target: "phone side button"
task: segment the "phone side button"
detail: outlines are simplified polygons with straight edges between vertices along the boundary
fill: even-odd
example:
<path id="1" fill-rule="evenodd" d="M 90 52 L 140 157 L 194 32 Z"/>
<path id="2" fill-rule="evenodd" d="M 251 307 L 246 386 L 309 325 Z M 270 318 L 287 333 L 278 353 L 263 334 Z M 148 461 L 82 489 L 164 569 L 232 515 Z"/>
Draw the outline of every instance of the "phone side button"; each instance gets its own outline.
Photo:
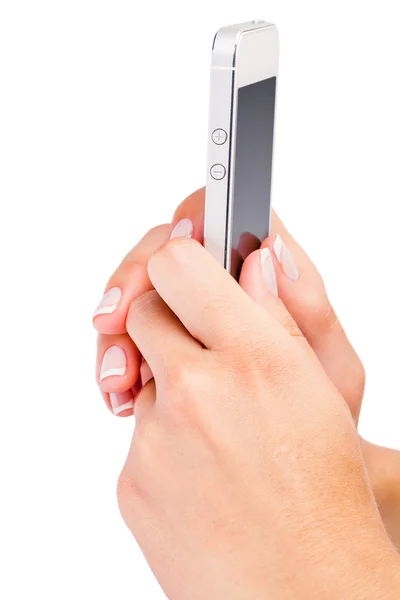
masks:
<path id="1" fill-rule="evenodd" d="M 218 145 L 222 145 L 226 142 L 228 137 L 227 133 L 224 129 L 220 128 L 218 128 L 213 131 L 211 136 L 214 143 Z"/>
<path id="2" fill-rule="evenodd" d="M 210 173 L 212 177 L 216 180 L 220 180 L 224 178 L 226 174 L 226 168 L 221 164 L 214 164 L 210 169 Z"/>

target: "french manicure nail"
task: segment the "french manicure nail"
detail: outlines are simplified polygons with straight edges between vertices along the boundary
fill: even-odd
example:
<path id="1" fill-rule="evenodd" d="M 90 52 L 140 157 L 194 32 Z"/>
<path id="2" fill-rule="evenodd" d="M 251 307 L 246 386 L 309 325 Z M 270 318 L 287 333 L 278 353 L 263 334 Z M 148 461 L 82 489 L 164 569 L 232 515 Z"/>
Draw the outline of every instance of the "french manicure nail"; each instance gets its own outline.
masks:
<path id="1" fill-rule="evenodd" d="M 109 314 L 113 313 L 116 309 L 120 300 L 122 293 L 121 289 L 117 287 L 112 287 L 105 293 L 101 301 L 97 307 L 94 313 L 93 317 L 104 314 Z"/>
<path id="2" fill-rule="evenodd" d="M 100 377 L 100 381 L 102 381 L 106 378 L 112 376 L 121 376 L 125 375 L 126 371 L 126 355 L 124 350 L 119 346 L 114 345 L 108 348 L 104 354 L 101 366 Z"/>
<path id="3" fill-rule="evenodd" d="M 274 296 L 278 296 L 277 282 L 275 270 L 270 250 L 267 247 L 262 249 L 260 255 L 261 261 L 261 265 L 263 277 L 266 283 L 269 290 Z"/>
<path id="4" fill-rule="evenodd" d="M 295 281 L 299 278 L 299 273 L 293 258 L 292 255 L 280 236 L 279 237 L 279 233 L 276 237 L 274 244 L 274 251 L 277 259 L 281 265 L 283 270 L 285 274 L 290 280 Z"/>
<path id="5" fill-rule="evenodd" d="M 191 238 L 193 231 L 193 225 L 191 220 L 187 218 L 184 218 L 177 223 L 174 228 L 171 234 L 170 238 L 184 237 Z"/>
<path id="6" fill-rule="evenodd" d="M 134 408 L 134 404 L 132 392 L 130 390 L 120 393 L 109 393 L 111 407 L 114 414 L 117 415 L 126 410 Z"/>

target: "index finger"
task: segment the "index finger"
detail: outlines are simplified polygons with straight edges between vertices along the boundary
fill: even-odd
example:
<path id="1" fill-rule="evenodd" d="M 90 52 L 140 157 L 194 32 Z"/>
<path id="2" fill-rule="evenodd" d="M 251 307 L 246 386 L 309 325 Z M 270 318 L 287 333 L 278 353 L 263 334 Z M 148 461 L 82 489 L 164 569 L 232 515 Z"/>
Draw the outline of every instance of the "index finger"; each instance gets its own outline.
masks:
<path id="1" fill-rule="evenodd" d="M 164 224 L 150 230 L 126 256 L 108 281 L 103 298 L 95 311 L 93 318 L 94 327 L 101 333 L 108 334 L 119 334 L 126 333 L 126 322 L 127 312 L 131 301 L 149 291 L 153 288 L 147 273 L 147 264 L 150 256 L 162 245 L 168 240 L 174 227 L 183 219 L 189 219 L 193 226 L 192 236 L 202 243 L 204 227 L 204 188 L 201 188 L 186 198 L 179 206 L 175 212 L 172 224 Z"/>
<path id="2" fill-rule="evenodd" d="M 261 337 L 260 326 L 263 322 L 275 330 L 278 324 L 266 311 L 262 311 L 244 291 L 228 272 L 196 241 L 186 238 L 177 238 L 168 242 L 151 257 L 148 264 L 148 272 L 155 289 L 195 339 L 201 342 L 205 347 L 213 349 L 226 348 L 238 341 L 242 342 L 247 338 L 252 339 Z"/>
<path id="3" fill-rule="evenodd" d="M 201 243 L 203 243 L 204 229 L 205 197 L 205 187 L 201 187 L 189 196 L 179 205 L 175 211 L 172 222 L 173 229 L 177 224 L 177 223 L 183 219 L 189 219 L 193 225 L 193 232 L 192 237 Z"/>
<path id="4" fill-rule="evenodd" d="M 93 324 L 99 333 L 110 334 L 121 334 L 126 333 L 126 316 L 131 301 L 153 288 L 147 272 L 147 263 L 150 256 L 163 244 L 170 238 L 171 226 L 167 223 L 150 230 L 126 256 L 108 281 L 105 290 L 104 295 L 93 316 Z"/>

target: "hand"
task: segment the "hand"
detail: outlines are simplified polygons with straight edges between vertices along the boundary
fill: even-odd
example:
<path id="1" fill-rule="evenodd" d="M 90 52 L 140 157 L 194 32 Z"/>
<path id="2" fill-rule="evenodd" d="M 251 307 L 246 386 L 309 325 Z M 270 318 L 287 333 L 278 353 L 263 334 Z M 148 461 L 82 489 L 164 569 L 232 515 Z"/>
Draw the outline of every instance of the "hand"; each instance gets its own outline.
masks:
<path id="1" fill-rule="evenodd" d="M 127 330 L 154 375 L 135 399 L 136 425 L 129 454 L 118 484 L 121 512 L 169 599 L 240 599 L 283 598 L 318 598 L 398 598 L 400 562 L 382 526 L 365 472 L 355 426 L 346 403 L 329 380 L 311 348 L 280 302 L 270 293 L 268 311 L 257 303 L 263 299 L 262 280 L 252 299 L 195 240 L 180 238 L 168 242 L 148 260 L 148 273 L 154 288 L 131 302 L 127 318 Z"/>
<path id="2" fill-rule="evenodd" d="M 169 239 L 172 228 L 185 219 L 189 219 L 193 225 L 192 237 L 202 242 L 204 214 L 204 188 L 194 193 L 180 205 L 175 213 L 172 225 L 162 225 L 150 231 L 127 256 L 108 282 L 106 290 L 113 290 L 105 299 L 107 306 L 101 308 L 93 322 L 100 332 L 98 342 L 97 375 L 99 381 L 101 364 L 107 349 L 117 347 L 123 349 L 107 352 L 116 361 L 122 357 L 122 363 L 114 362 L 120 370 L 125 368 L 125 375 L 105 377 L 99 384 L 108 407 L 120 416 L 132 415 L 134 395 L 140 390 L 141 384 L 137 379 L 140 367 L 140 354 L 127 334 L 125 325 L 129 303 L 153 287 L 147 273 L 147 262 L 152 253 Z M 277 260 L 274 261 L 280 299 L 315 352 L 325 371 L 348 404 L 357 423 L 363 396 L 365 377 L 361 362 L 348 340 L 329 302 L 321 277 L 308 257 L 274 214 L 272 221 L 272 236 L 262 244 L 270 247 L 273 255 L 274 236 L 279 235 L 291 253 L 294 266 L 299 275 L 295 282 L 288 278 Z M 378 447 L 361 440 L 363 453 L 377 502 L 386 526 L 393 540 L 400 546 L 400 452 Z M 250 293 L 260 280 L 258 268 L 259 264 L 251 256 L 243 266 L 241 283 Z M 264 287 L 265 295 L 259 301 L 268 309 L 268 290 Z M 151 375 L 145 364 L 141 371 L 145 382 Z M 119 303 L 115 288 L 123 290 Z M 110 358 L 104 362 L 110 364 Z"/>
<path id="3" fill-rule="evenodd" d="M 153 288 L 147 273 L 147 262 L 152 253 L 170 238 L 171 231 L 176 225 L 189 227 L 191 237 L 202 242 L 204 217 L 204 187 L 185 200 L 177 210 L 172 225 L 161 225 L 149 231 L 125 258 L 106 286 L 107 293 L 100 306 L 95 312 L 94 325 L 99 332 L 98 345 L 97 376 L 107 404 L 112 407 L 107 394 L 128 393 L 136 385 L 140 366 L 140 354 L 126 333 L 126 317 L 130 301 Z M 293 256 L 290 266 L 286 260 L 286 266 L 291 272 L 288 278 L 279 262 L 275 260 L 276 274 L 280 298 L 314 351 L 331 380 L 348 403 L 354 417 L 358 419 L 364 390 L 365 376 L 361 361 L 348 341 L 327 297 L 322 279 L 308 257 L 287 231 L 274 212 L 272 222 L 272 236 L 265 241 L 262 247 L 269 246 L 274 256 L 273 244 L 278 235 Z M 252 285 L 252 255 L 245 263 L 242 270 L 241 284 L 251 291 Z M 107 359 L 102 366 L 105 352 L 114 346 L 120 346 L 126 355 L 126 362 L 118 362 L 117 351 L 114 362 Z M 126 372 L 118 377 L 110 376 L 109 364 L 114 365 Z M 119 412 L 121 404 L 116 405 L 118 415 L 126 416 L 132 413 L 132 408 Z M 293 282 L 293 276 L 302 275 Z M 99 372 L 103 365 L 103 375 Z M 119 398 L 112 398 L 116 403 Z"/>

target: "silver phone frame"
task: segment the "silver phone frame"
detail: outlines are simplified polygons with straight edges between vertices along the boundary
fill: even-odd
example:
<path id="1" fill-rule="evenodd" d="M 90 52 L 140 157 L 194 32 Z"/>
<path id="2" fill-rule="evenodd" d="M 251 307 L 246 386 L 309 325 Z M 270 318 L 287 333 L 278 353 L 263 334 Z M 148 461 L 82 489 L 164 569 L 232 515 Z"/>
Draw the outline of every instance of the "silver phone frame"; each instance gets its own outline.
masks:
<path id="1" fill-rule="evenodd" d="M 231 269 L 231 231 L 233 204 L 236 137 L 237 102 L 239 88 L 271 77 L 276 77 L 278 73 L 278 33 L 275 25 L 259 20 L 220 28 L 216 34 L 213 42 L 211 66 L 206 189 L 204 236 L 204 246 L 230 273 Z M 212 135 L 216 129 L 223 129 L 227 134 L 227 141 L 220 145 L 213 142 Z M 227 172 L 222 179 L 214 179 L 211 174 L 211 168 L 216 165 L 222 165 Z"/>

